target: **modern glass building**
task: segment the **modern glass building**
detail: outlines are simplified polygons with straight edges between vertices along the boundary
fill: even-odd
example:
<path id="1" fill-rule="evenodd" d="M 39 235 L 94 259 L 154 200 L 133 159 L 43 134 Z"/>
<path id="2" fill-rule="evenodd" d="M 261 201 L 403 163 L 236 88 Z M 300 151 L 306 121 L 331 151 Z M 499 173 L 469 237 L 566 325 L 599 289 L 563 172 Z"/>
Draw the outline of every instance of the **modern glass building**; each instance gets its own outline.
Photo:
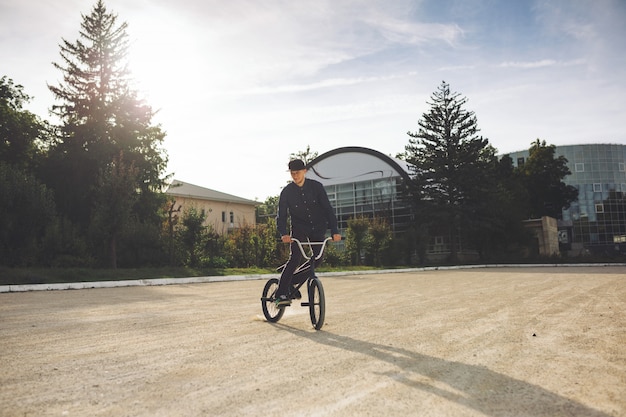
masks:
<path id="1" fill-rule="evenodd" d="M 335 209 L 341 233 L 345 236 L 348 220 L 357 216 L 372 217 L 381 217 L 386 218 L 394 234 L 404 231 L 409 225 L 411 221 L 411 211 L 409 205 L 400 198 L 400 185 L 403 178 L 408 178 L 408 167 L 405 161 L 393 158 L 371 149 L 360 147 L 343 147 L 324 153 L 308 164 L 307 178 L 315 179 L 324 185 L 331 203 Z"/>
<path id="2" fill-rule="evenodd" d="M 577 188 L 579 192 L 578 201 L 571 204 L 570 208 L 563 211 L 562 219 L 558 223 L 560 249 L 572 255 L 595 253 L 607 255 L 618 253 L 626 253 L 626 144 L 584 144 L 580 145 L 556 146 L 555 156 L 565 156 L 570 173 L 562 182 Z M 522 164 L 530 156 L 528 151 L 509 153 L 515 166 Z"/>

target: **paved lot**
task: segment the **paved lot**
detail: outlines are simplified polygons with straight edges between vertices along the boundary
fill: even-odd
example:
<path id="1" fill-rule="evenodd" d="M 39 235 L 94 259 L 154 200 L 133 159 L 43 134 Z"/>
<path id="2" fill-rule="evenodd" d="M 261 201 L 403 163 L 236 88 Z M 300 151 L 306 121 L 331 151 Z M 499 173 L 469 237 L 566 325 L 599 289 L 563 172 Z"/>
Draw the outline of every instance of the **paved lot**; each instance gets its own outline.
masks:
<path id="1" fill-rule="evenodd" d="M 537 267 L 533 268 L 495 268 L 323 277 L 327 298 L 326 326 L 319 332 L 312 330 L 305 307 L 291 307 L 277 325 L 263 320 L 259 299 L 264 280 L 159 286 L 28 292 L 0 294 L 0 416 L 231 416 L 254 415 L 347 416 L 626 416 L 626 267 Z"/>

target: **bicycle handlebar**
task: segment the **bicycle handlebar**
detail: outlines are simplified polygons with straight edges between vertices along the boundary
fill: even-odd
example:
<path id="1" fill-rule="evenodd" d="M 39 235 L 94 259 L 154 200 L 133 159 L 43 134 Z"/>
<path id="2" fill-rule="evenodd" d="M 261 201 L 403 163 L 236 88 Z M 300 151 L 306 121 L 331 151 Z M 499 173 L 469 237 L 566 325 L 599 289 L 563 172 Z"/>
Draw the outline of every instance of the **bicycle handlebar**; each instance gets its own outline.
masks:
<path id="1" fill-rule="evenodd" d="M 315 245 L 322 245 L 321 249 L 319 253 L 315 258 L 316 261 L 322 257 L 324 250 L 328 241 L 332 241 L 332 237 L 327 237 L 324 241 L 318 242 L 312 242 L 310 241 L 302 243 L 301 241 L 295 238 L 291 238 L 292 241 L 297 243 L 303 257 L 309 260 L 313 257 L 313 254 L 307 255 L 302 245 L 307 245 L 311 248 Z"/>

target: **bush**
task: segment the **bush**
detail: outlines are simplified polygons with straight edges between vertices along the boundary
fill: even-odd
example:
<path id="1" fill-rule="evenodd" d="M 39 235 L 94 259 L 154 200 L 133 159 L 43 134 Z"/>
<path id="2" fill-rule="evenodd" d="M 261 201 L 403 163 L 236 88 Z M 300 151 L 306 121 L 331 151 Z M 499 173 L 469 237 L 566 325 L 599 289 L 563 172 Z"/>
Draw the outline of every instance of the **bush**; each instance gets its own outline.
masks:
<path id="1" fill-rule="evenodd" d="M 0 224 L 0 264 L 10 266 L 25 266 L 38 264 L 41 253 L 41 247 L 46 228 L 55 217 L 56 210 L 52 192 L 43 185 L 32 175 L 14 166 L 0 162 Z"/>

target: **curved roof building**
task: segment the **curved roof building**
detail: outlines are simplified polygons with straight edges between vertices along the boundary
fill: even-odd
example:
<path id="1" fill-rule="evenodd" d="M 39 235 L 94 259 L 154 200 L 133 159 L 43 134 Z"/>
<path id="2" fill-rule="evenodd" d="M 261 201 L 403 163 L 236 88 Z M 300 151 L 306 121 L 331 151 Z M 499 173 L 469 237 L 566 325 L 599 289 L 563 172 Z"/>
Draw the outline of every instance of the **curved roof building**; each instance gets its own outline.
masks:
<path id="1" fill-rule="evenodd" d="M 562 219 L 558 221 L 560 249 L 574 255 L 589 253 L 613 254 L 617 252 L 626 253 L 626 144 L 582 144 L 578 145 L 556 146 L 555 156 L 564 156 L 568 161 L 568 167 L 572 173 L 562 181 L 577 188 L 580 196 L 567 210 L 563 210 Z M 323 154 L 309 163 L 307 177 L 320 181 L 325 187 L 338 217 L 340 228 L 344 234 L 349 219 L 359 215 L 370 217 L 377 216 L 387 218 L 394 233 L 405 231 L 411 225 L 412 217 L 409 205 L 400 198 L 402 180 L 408 178 L 409 168 L 406 162 L 364 147 L 342 147 Z M 509 153 L 515 166 L 522 165 L 529 155 L 529 151 Z"/>
<path id="2" fill-rule="evenodd" d="M 361 215 L 367 217 L 379 216 L 387 218 L 394 233 L 402 231 L 408 227 L 411 217 L 409 206 L 400 199 L 400 185 L 403 178 L 408 178 L 408 167 L 405 161 L 390 157 L 372 149 L 361 147 L 343 147 L 322 154 L 308 164 L 307 178 L 315 179 L 324 185 L 338 218 L 340 230 L 344 235 L 348 219 Z"/>

